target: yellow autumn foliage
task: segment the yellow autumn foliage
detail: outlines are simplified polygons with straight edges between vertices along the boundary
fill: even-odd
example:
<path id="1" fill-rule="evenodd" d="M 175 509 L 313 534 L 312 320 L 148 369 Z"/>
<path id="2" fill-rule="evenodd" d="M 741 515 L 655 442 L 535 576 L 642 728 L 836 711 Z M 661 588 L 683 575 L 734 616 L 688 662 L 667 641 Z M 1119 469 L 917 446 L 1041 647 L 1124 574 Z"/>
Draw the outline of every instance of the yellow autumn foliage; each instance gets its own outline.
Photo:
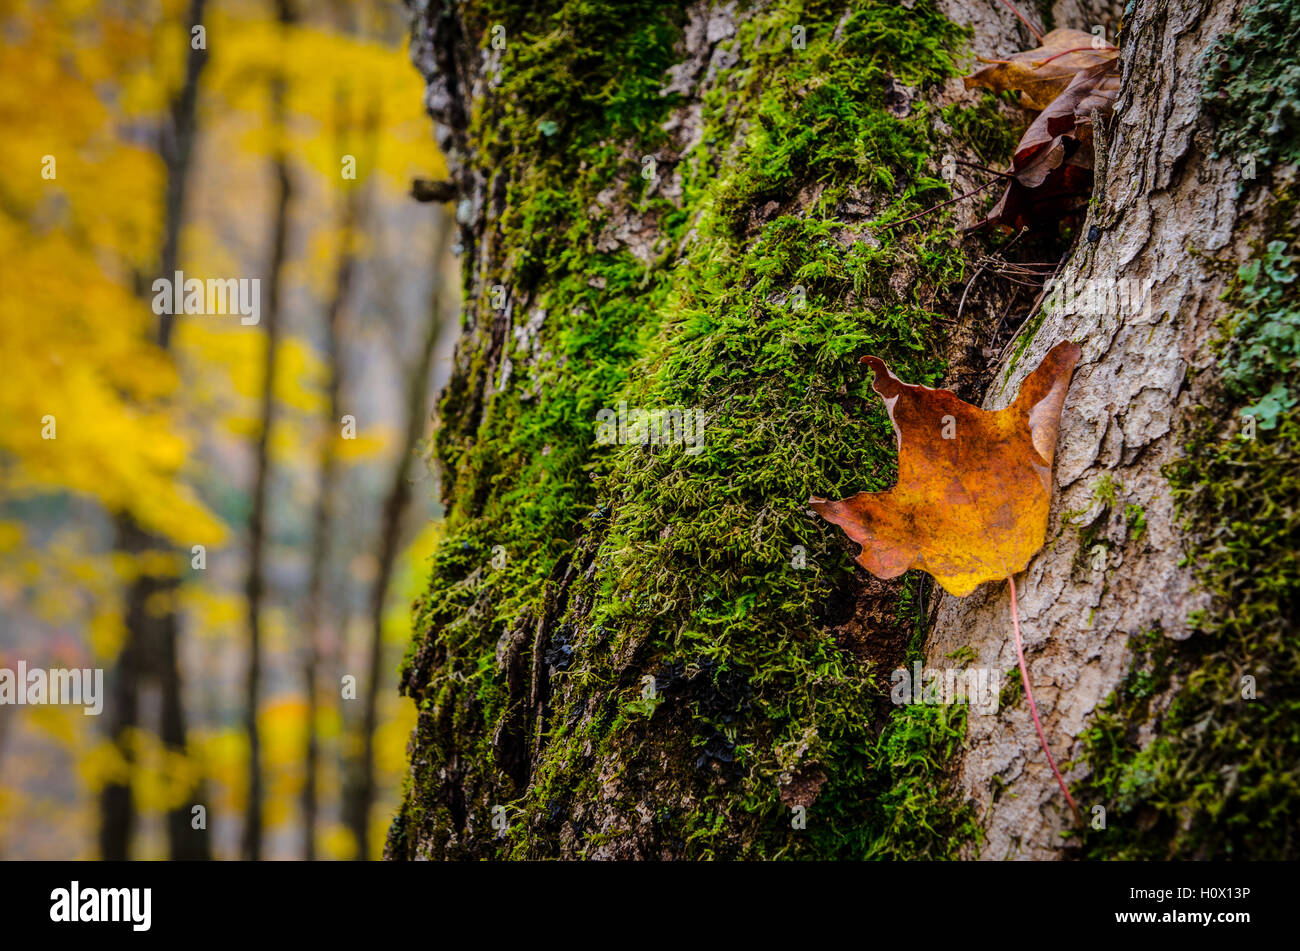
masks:
<path id="1" fill-rule="evenodd" d="M 302 24 L 285 29 L 272 20 L 232 18 L 215 11 L 209 19 L 209 73 L 204 80 L 211 92 L 209 106 L 240 109 L 263 116 L 269 107 L 265 84 L 281 70 L 287 91 L 285 106 L 291 118 L 284 145 L 288 152 L 334 182 L 342 181 L 343 154 L 357 158 L 356 182 L 364 181 L 374 170 L 383 173 L 391 184 L 404 189 L 415 175 L 439 177 L 446 174 L 445 164 L 432 139 L 422 104 L 422 83 L 414 68 L 390 46 Z M 260 155 L 273 151 L 271 123 L 263 121 L 249 128 L 239 141 L 242 147 Z M 337 127 L 340 111 L 344 117 L 345 153 L 339 154 Z M 372 125 L 383 130 L 382 136 L 373 137 L 374 154 L 369 156 L 366 129 Z"/>
<path id="2" fill-rule="evenodd" d="M 0 285 L 0 340 L 23 359 L 8 361 L 0 383 L 0 456 L 12 462 L 0 469 L 0 494 L 9 499 L 66 491 L 96 498 L 111 512 L 129 512 L 146 528 L 171 537 L 210 544 L 220 542 L 225 530 L 180 477 L 193 441 L 165 399 L 177 389 L 178 379 L 169 357 L 149 340 L 156 315 L 131 286 L 150 266 L 160 242 L 162 166 L 156 154 L 122 134 L 129 115 L 97 92 L 98 85 L 113 77 L 125 86 L 149 64 L 137 57 L 151 42 L 150 24 L 117 18 L 93 4 L 35 4 L 10 1 L 0 8 L 0 21 L 6 28 L 6 73 L 23 81 L 0 83 L 0 161 L 12 172 L 0 180 L 0 257 L 5 261 L 6 278 Z"/>

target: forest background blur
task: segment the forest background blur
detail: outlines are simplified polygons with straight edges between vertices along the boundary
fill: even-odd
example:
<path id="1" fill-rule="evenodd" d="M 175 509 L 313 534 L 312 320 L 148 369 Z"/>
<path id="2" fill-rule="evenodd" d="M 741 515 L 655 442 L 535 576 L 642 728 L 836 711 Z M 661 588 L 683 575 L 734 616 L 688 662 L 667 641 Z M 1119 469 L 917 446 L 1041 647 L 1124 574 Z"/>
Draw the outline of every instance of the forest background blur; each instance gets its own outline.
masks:
<path id="1" fill-rule="evenodd" d="M 403 9 L 393 0 L 301 4 L 292 0 L 0 0 L 0 355 L 0 668 L 103 667 L 106 707 L 96 718 L 76 706 L 0 706 L 0 858 L 378 858 L 401 781 L 414 706 L 396 693 L 396 664 L 409 635 L 409 609 L 439 529 L 435 487 L 424 459 L 434 395 L 445 379 L 458 309 L 449 209 L 411 200 L 410 179 L 445 174 L 421 103 L 423 83 L 407 60 Z M 260 280 L 260 318 L 156 315 L 152 283 L 179 270 L 188 278 Z"/>

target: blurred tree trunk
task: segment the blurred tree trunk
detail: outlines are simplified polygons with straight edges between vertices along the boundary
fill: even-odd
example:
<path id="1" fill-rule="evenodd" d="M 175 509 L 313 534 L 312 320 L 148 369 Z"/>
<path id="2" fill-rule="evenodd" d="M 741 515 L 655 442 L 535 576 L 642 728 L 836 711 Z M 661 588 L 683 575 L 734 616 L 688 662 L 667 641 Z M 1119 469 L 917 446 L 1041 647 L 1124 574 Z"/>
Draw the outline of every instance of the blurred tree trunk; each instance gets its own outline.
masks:
<path id="1" fill-rule="evenodd" d="M 363 860 L 370 858 L 369 821 L 375 794 L 374 743 L 378 719 L 378 695 L 384 662 L 383 641 L 383 617 L 395 560 L 402 542 L 405 517 L 411 498 L 411 471 L 418 445 L 429 419 L 429 382 L 436 344 L 442 325 L 440 264 L 445 253 L 452 227 L 450 222 L 440 220 L 437 226 L 433 262 L 434 277 L 429 318 L 425 325 L 421 348 L 406 377 L 406 425 L 404 437 L 383 502 L 376 552 L 377 569 L 369 597 L 369 638 L 367 654 L 367 676 L 362 695 L 363 711 L 359 726 L 361 757 L 351 768 L 344 803 L 345 820 L 357 843 L 356 859 Z"/>
<path id="2" fill-rule="evenodd" d="M 356 261 L 355 239 L 359 222 L 364 219 L 363 183 L 344 184 L 337 225 L 341 240 L 333 294 L 325 316 L 326 355 L 328 367 L 326 412 L 320 460 L 319 493 L 313 517 L 312 545 L 307 598 L 304 611 L 306 638 L 304 680 L 308 706 L 303 809 L 304 859 L 315 859 L 315 834 L 318 818 L 317 773 L 320 755 L 317 730 L 319 665 L 320 661 L 319 633 L 325 600 L 325 581 L 330 559 L 338 463 L 337 444 L 344 370 L 341 327 L 344 309 L 352 285 Z M 336 89 L 336 108 L 339 154 L 346 153 L 346 131 L 351 128 L 347 88 Z M 357 162 L 369 175 L 378 119 L 373 103 L 361 130 L 366 147 Z"/>
<path id="3" fill-rule="evenodd" d="M 178 578 L 143 574 L 130 583 L 125 598 L 127 638 L 117 664 L 113 708 L 109 723 L 111 738 L 127 768 L 127 776 L 107 783 L 101 793 L 100 853 L 105 860 L 129 859 L 135 819 L 131 787 L 133 753 L 129 737 L 138 724 L 139 692 L 143 681 L 156 681 L 162 690 L 160 736 L 167 749 L 183 755 L 186 749 L 186 727 L 178 653 L 178 626 L 174 601 L 178 586 Z M 191 27 L 202 23 L 207 0 L 191 0 L 186 26 L 187 53 L 184 81 L 171 106 L 170 121 L 160 129 L 159 148 L 166 168 L 163 235 L 159 274 L 172 281 L 178 264 L 178 246 L 196 132 L 196 111 L 200 77 L 207 60 L 207 48 L 197 48 L 189 41 Z M 190 804 L 184 804 L 168 812 L 167 825 L 171 859 L 207 859 L 212 856 L 206 829 L 193 829 Z M 137 556 L 147 551 L 172 551 L 170 543 L 141 529 L 130 517 L 118 519 L 118 550 Z M 156 341 L 164 350 L 169 348 L 173 317 L 160 314 Z"/>
<path id="4" fill-rule="evenodd" d="M 273 232 L 267 284 L 267 305 L 263 323 L 266 334 L 258 433 L 255 445 L 255 473 L 249 524 L 249 562 L 245 588 L 249 637 L 245 723 L 249 744 L 249 783 L 242 851 L 245 860 L 256 860 L 262 857 L 263 819 L 263 782 L 260 735 L 258 723 L 262 653 L 261 614 L 265 589 L 264 564 L 267 539 L 267 508 L 271 471 L 269 440 L 274 418 L 274 387 L 281 329 L 282 281 L 286 256 L 292 184 L 284 145 L 286 78 L 280 74 L 271 81 L 271 120 L 275 154 L 276 200 L 273 216 Z M 285 30 L 297 19 L 289 0 L 277 0 L 277 20 Z"/>

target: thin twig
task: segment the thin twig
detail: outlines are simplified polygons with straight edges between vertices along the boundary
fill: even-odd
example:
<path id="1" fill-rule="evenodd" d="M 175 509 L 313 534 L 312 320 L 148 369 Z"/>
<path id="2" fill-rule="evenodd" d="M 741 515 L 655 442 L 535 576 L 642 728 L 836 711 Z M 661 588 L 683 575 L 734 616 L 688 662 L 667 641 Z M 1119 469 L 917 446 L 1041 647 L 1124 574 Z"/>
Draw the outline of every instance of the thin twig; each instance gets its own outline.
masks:
<path id="1" fill-rule="evenodd" d="M 1060 272 L 1065 259 L 1061 261 L 1053 271 L 1051 276 L 1044 283 L 1028 312 L 1027 317 L 1032 316 L 1035 311 L 1046 295 L 1047 289 L 1056 278 Z M 1012 345 L 1017 338 L 1014 333 L 999 355 L 997 362 L 1000 366 L 1004 362 Z"/>
<path id="2" fill-rule="evenodd" d="M 981 164 L 960 159 L 956 159 L 955 163 L 964 166 L 974 168 L 987 173 L 1005 178 L 1016 178 L 1012 173 L 998 171 L 987 167 Z"/>
<path id="3" fill-rule="evenodd" d="M 961 316 L 967 295 L 972 285 L 984 268 L 984 264 L 981 264 L 967 283 L 962 294 L 956 316 L 957 321 L 960 321 Z"/>
<path id="4" fill-rule="evenodd" d="M 1013 238 L 1001 247 L 998 251 L 999 256 L 1003 255 L 1009 248 L 1013 246 L 1028 232 L 1028 228 L 1022 227 Z"/>
<path id="5" fill-rule="evenodd" d="M 1050 262 L 1040 264 L 1024 262 L 1003 262 L 999 272 L 1005 272 L 1029 275 L 1039 275 L 1044 274 L 1054 269 L 1056 265 Z"/>
<path id="6" fill-rule="evenodd" d="M 971 287 L 980 274 L 991 264 L 995 265 L 993 273 L 1001 276 L 1004 268 L 1011 269 L 1021 268 L 1028 269 L 1038 265 L 1031 263 L 1020 263 L 1010 264 L 1002 259 L 1001 254 L 1011 247 L 1027 233 L 1028 228 L 1022 228 L 997 254 L 982 256 L 977 263 L 977 269 L 965 286 L 959 304 L 956 320 L 959 321 L 964 308 L 964 303 Z M 1049 267 L 1055 266 L 1048 263 L 1040 266 Z M 996 331 L 992 340 L 996 341 Z"/>
<path id="7" fill-rule="evenodd" d="M 882 227 L 891 228 L 915 220 L 954 202 L 971 197 L 987 188 L 995 179 L 989 181 L 968 192 L 932 206 L 914 215 L 896 222 L 888 223 Z"/>

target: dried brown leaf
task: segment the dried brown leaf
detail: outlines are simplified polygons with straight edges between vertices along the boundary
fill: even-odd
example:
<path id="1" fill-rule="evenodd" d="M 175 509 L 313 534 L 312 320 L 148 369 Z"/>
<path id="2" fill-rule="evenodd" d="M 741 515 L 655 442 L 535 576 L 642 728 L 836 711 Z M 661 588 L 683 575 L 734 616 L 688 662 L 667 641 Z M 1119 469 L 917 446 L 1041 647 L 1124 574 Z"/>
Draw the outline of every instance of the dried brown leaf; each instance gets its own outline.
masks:
<path id="1" fill-rule="evenodd" d="M 1119 53 L 1111 47 L 1094 48 L 1094 35 L 1078 30 L 1063 28 L 1045 34 L 1042 47 L 1010 55 L 1006 61 L 990 63 L 963 80 L 966 88 L 981 87 L 997 92 L 1020 90 L 1022 104 L 1033 110 L 1044 110 L 1064 91 L 1079 72 L 1114 61 Z"/>

